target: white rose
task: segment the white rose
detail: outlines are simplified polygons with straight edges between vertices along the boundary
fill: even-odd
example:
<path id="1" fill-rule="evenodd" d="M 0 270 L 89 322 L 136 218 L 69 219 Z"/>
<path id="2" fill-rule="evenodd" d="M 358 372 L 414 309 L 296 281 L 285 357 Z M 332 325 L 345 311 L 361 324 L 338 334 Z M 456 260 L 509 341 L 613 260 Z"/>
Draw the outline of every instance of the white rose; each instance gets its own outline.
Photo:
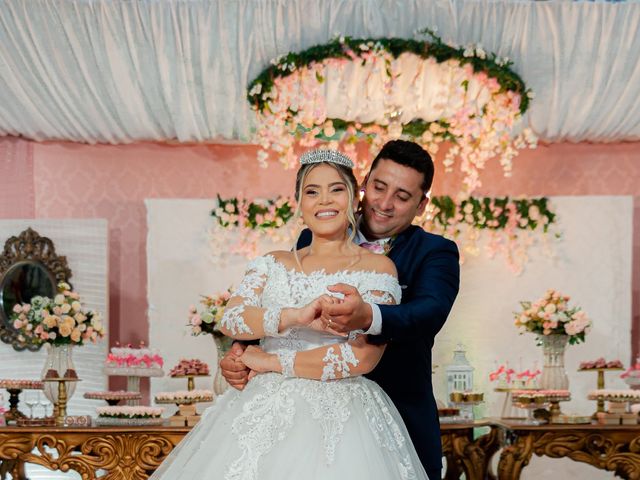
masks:
<path id="1" fill-rule="evenodd" d="M 65 296 L 61 294 L 57 294 L 54 299 L 54 303 L 58 305 L 63 305 L 65 302 Z"/>
<path id="2" fill-rule="evenodd" d="M 71 306 L 76 312 L 80 311 L 82 307 L 81 306 L 80 302 L 76 301 L 74 301 L 71 305 Z"/>
<path id="3" fill-rule="evenodd" d="M 68 304 L 66 303 L 61 306 L 61 312 L 64 314 L 66 314 L 70 312 L 71 308 L 72 307 Z"/>

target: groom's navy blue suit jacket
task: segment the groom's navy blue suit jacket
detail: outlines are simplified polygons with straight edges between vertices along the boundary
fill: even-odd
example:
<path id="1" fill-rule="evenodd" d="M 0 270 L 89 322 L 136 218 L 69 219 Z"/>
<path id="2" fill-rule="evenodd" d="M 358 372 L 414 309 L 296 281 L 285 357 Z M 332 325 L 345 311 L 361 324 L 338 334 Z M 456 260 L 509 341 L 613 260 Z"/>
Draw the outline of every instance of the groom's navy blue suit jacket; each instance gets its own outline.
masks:
<path id="1" fill-rule="evenodd" d="M 367 376 L 378 383 L 390 397 L 402 416 L 418 454 L 426 470 L 440 469 L 442 465 L 441 439 L 437 409 L 431 382 L 432 362 L 431 351 L 435 337 L 444 324 L 451 309 L 459 289 L 459 254 L 455 243 L 440 236 L 428 233 L 416 226 L 411 226 L 393 240 L 389 256 L 396 266 L 402 291 L 402 301 L 400 305 L 380 305 L 382 316 L 382 331 L 380 336 L 371 337 L 370 341 L 388 343 L 385 352 L 376 368 Z M 302 248 L 310 244 L 311 232 L 305 229 L 298 240 L 297 248 Z"/>

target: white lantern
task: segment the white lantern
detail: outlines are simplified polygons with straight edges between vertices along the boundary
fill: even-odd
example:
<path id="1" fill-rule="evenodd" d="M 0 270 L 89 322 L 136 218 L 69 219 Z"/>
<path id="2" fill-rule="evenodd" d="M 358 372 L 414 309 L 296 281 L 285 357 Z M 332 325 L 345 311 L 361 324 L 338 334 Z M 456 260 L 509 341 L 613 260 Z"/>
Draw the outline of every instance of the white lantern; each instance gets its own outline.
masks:
<path id="1" fill-rule="evenodd" d="M 466 350 L 462 344 L 459 343 L 454 353 L 453 363 L 446 367 L 447 385 L 447 395 L 450 399 L 450 394 L 453 392 L 458 392 L 473 391 L 473 369 L 466 357 Z"/>

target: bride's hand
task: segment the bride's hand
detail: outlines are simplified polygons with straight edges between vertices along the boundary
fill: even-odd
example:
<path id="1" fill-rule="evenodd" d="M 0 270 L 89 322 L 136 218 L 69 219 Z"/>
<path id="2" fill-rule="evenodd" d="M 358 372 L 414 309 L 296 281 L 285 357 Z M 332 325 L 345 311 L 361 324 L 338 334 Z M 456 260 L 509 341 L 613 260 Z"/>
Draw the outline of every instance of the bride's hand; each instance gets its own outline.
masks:
<path id="1" fill-rule="evenodd" d="M 310 327 L 316 323 L 320 324 L 320 318 L 325 305 L 333 304 L 336 299 L 330 296 L 325 294 L 308 303 L 305 307 L 284 309 L 282 314 L 283 326 L 287 328 L 299 326 Z"/>
<path id="2" fill-rule="evenodd" d="M 249 376 L 251 378 L 256 375 L 252 372 L 259 373 L 273 372 L 278 370 L 279 366 L 279 362 L 276 355 L 264 352 L 261 348 L 250 344 L 245 350 L 239 360 L 252 371 Z"/>
<path id="3" fill-rule="evenodd" d="M 300 309 L 300 325 L 304 326 L 310 329 L 324 332 L 339 336 L 343 336 L 345 335 L 328 327 L 321 317 L 324 308 L 329 305 L 340 303 L 340 300 L 330 295 L 322 295 L 305 306 Z"/>

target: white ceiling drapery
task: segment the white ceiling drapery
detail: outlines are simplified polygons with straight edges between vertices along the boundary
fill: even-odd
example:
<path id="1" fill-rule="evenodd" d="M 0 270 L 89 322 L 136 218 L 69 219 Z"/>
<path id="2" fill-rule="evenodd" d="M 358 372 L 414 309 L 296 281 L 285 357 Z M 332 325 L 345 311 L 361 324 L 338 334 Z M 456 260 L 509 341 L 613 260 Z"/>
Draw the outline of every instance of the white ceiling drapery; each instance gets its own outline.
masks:
<path id="1" fill-rule="evenodd" d="M 0 5 L 0 135 L 18 135 L 37 140 L 60 139 L 91 143 L 126 143 L 143 140 L 193 142 L 250 140 L 255 117 L 246 100 L 246 86 L 275 56 L 325 42 L 337 34 L 359 37 L 413 37 L 415 30 L 435 26 L 443 39 L 461 45 L 480 42 L 485 49 L 513 59 L 515 69 L 536 94 L 525 120 L 544 141 L 609 141 L 640 140 L 640 9 L 639 2 L 607 3 L 549 1 L 545 2 L 454 0 L 322 0 L 139 0 L 134 2 L 111 0 L 1 0 Z"/>

